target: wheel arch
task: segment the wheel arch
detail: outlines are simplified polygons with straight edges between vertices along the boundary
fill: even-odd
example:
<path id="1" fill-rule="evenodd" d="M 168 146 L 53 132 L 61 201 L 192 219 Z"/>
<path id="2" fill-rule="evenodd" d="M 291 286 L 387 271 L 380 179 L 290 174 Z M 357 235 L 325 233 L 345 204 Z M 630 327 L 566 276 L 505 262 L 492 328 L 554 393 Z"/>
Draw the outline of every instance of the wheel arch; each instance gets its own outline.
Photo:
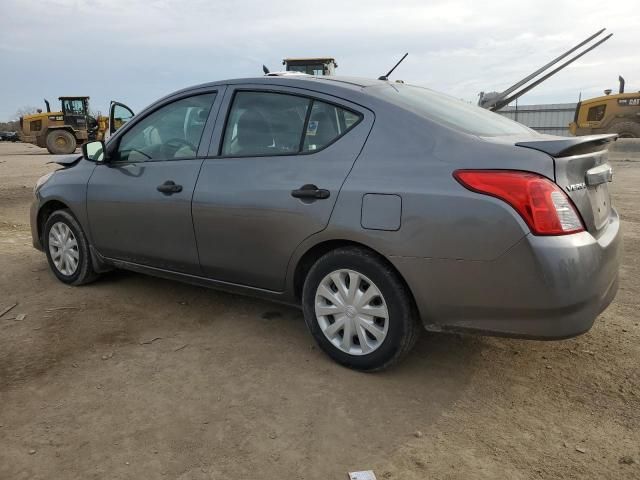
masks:
<path id="1" fill-rule="evenodd" d="M 38 237 L 42 245 L 44 245 L 43 240 L 43 234 L 44 226 L 47 220 L 52 213 L 58 210 L 67 210 L 78 220 L 76 216 L 68 205 L 58 199 L 52 199 L 45 202 L 39 209 L 37 215 L 37 231 Z"/>
<path id="2" fill-rule="evenodd" d="M 369 251 L 375 255 L 384 263 L 395 271 L 409 294 L 415 308 L 416 302 L 413 293 L 401 272 L 396 267 L 388 258 L 375 249 L 365 244 L 356 241 L 343 239 L 333 239 L 322 241 L 308 248 L 299 258 L 295 266 L 293 273 L 293 294 L 297 302 L 300 302 L 302 297 L 302 291 L 305 279 L 309 271 L 313 265 L 320 257 L 333 250 L 345 247 L 357 247 Z"/>

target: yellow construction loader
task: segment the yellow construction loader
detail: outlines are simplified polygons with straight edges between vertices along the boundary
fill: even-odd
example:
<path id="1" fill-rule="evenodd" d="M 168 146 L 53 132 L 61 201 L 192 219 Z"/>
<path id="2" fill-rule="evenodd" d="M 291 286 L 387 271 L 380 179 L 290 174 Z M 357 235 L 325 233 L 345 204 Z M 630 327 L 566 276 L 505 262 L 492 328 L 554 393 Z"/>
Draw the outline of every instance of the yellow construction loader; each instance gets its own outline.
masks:
<path id="1" fill-rule="evenodd" d="M 640 92 L 625 93 L 625 80 L 619 75 L 619 90 L 618 94 L 612 94 L 612 89 L 604 90 L 605 95 L 579 102 L 576 108 L 574 122 L 570 123 L 569 128 L 571 133 L 576 136 L 603 133 L 616 133 L 623 138 L 640 138 Z"/>
<path id="2" fill-rule="evenodd" d="M 45 98 L 46 112 L 39 111 L 35 114 L 20 116 L 21 140 L 45 148 L 52 154 L 72 154 L 81 144 L 95 140 L 103 140 L 132 118 L 134 114 L 130 108 L 118 102 L 111 102 L 109 117 L 98 115 L 94 117 L 89 112 L 89 96 L 65 96 L 58 98 L 61 102 L 61 110 L 52 112 L 48 101 Z"/>

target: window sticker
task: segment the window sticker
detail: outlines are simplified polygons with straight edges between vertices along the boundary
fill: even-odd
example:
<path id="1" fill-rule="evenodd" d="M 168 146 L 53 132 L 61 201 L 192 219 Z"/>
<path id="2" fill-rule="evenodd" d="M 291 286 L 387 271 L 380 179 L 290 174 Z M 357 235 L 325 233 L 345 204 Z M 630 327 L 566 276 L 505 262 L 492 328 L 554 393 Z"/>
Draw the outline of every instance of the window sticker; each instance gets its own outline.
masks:
<path id="1" fill-rule="evenodd" d="M 316 135 L 319 123 L 318 121 L 309 121 L 307 131 L 307 136 L 314 136 Z"/>

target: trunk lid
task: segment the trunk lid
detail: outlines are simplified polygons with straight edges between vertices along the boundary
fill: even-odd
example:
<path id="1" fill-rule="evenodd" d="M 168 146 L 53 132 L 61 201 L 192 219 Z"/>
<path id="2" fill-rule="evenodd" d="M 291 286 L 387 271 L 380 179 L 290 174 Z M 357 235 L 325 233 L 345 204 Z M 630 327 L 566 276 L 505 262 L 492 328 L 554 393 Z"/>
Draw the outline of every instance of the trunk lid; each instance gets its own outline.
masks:
<path id="1" fill-rule="evenodd" d="M 538 150 L 551 156 L 554 161 L 555 181 L 565 192 L 573 202 L 585 223 L 585 228 L 597 237 L 606 227 L 610 219 L 611 209 L 609 186 L 613 176 L 612 168 L 608 162 L 608 145 L 618 137 L 614 134 L 577 137 L 544 137 L 534 140 L 528 140 L 515 143 L 516 146 Z"/>

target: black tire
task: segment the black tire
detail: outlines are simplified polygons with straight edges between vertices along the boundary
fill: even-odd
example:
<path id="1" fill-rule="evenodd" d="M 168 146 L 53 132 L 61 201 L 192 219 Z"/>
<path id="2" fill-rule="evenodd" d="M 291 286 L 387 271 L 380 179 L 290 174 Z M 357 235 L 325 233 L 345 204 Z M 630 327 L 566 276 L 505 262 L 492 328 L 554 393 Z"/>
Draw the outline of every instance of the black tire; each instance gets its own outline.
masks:
<path id="1" fill-rule="evenodd" d="M 52 130 L 47 135 L 46 140 L 47 150 L 52 154 L 71 154 L 75 152 L 77 145 L 76 139 L 73 134 L 66 130 Z"/>
<path id="2" fill-rule="evenodd" d="M 613 124 L 608 128 L 608 133 L 616 133 L 622 138 L 640 138 L 640 122 L 622 121 Z"/>
<path id="3" fill-rule="evenodd" d="M 43 244 L 49 265 L 52 271 L 57 278 L 64 283 L 77 286 L 89 283 L 95 280 L 99 275 L 94 271 L 89 248 L 89 244 L 81 227 L 70 211 L 65 209 L 54 211 L 48 218 L 45 223 L 42 236 Z M 77 267 L 71 274 L 66 274 L 59 270 L 53 260 L 49 243 L 49 237 L 51 228 L 58 223 L 63 223 L 70 229 L 74 236 L 77 243 L 78 262 Z"/>
<path id="4" fill-rule="evenodd" d="M 302 300 L 305 322 L 318 344 L 329 356 L 342 365 L 357 370 L 370 372 L 385 369 L 404 357 L 414 346 L 421 330 L 416 307 L 406 285 L 397 272 L 374 253 L 363 248 L 351 247 L 342 247 L 321 256 L 311 268 L 304 282 Z M 370 279 L 377 287 L 384 299 L 389 314 L 387 335 L 377 349 L 368 354 L 352 355 L 338 348 L 323 333 L 315 313 L 315 299 L 318 286 L 327 275 L 341 269 L 352 270 Z"/>

